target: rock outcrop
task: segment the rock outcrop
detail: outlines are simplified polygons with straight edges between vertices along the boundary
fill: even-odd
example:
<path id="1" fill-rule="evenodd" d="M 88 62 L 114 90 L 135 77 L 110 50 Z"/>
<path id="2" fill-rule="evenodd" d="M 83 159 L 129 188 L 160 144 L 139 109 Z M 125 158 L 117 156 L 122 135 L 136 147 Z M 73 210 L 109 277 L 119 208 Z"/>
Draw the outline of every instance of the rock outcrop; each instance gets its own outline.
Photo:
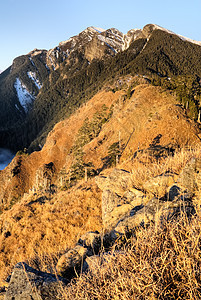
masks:
<path id="1" fill-rule="evenodd" d="M 38 271 L 29 266 L 25 263 L 18 263 L 15 267 L 12 273 L 9 285 L 4 299 L 7 300 L 43 300 L 47 299 L 49 300 L 62 299 L 62 295 L 60 295 L 62 289 L 60 288 L 65 286 L 67 282 L 64 278 L 54 276 L 56 275 Z"/>
<path id="2" fill-rule="evenodd" d="M 117 238 L 117 236 L 122 235 L 128 232 L 131 232 L 140 226 L 146 226 L 152 222 L 158 222 L 162 223 L 178 216 L 182 212 L 186 213 L 189 216 L 195 213 L 195 209 L 193 201 L 192 202 L 194 195 L 201 189 L 201 178 L 200 174 L 201 168 L 201 160 L 193 158 L 188 162 L 179 175 L 168 173 L 152 178 L 143 184 L 143 190 L 138 190 L 134 189 L 134 183 L 132 180 L 132 174 L 127 171 L 114 169 L 108 176 L 104 176 L 98 177 L 96 181 L 98 185 L 102 190 L 102 215 L 104 228 L 105 232 L 110 233 L 112 238 Z"/>
<path id="3" fill-rule="evenodd" d="M 122 218 L 130 214 L 130 212 L 134 207 L 142 205 L 145 196 L 143 192 L 133 188 L 132 178 L 131 173 L 125 170 L 114 169 L 109 176 L 100 176 L 96 178 L 96 182 L 99 187 L 102 191 L 102 213 L 103 225 L 106 229 L 110 229 L 114 227 L 118 222 Z"/>
<path id="4" fill-rule="evenodd" d="M 194 196 L 200 190 L 201 184 L 200 178 L 201 160 L 193 157 L 186 165 L 175 180 L 176 174 L 166 174 L 153 178 L 143 185 L 146 190 L 135 190 L 131 172 L 121 169 L 113 169 L 108 176 L 98 176 L 96 179 L 97 184 L 103 191 L 102 195 L 103 199 L 102 211 L 104 230 L 103 236 L 98 232 L 88 232 L 82 235 L 73 249 L 71 249 L 61 256 L 57 263 L 56 267 L 59 277 L 54 275 L 38 271 L 30 267 L 24 263 L 18 263 L 14 268 L 4 300 L 39 299 L 62 299 L 62 295 L 57 292 L 62 290 L 61 286 L 65 287 L 66 283 L 79 273 L 88 271 L 95 272 L 102 264 L 106 264 L 113 254 L 105 252 L 100 255 L 100 251 L 106 244 L 111 245 L 117 238 L 133 232 L 140 227 L 144 228 L 153 222 L 162 226 L 163 223 L 177 218 L 184 212 L 189 218 L 195 213 Z M 153 196 L 155 193 L 158 197 Z M 149 196 L 152 195 L 151 201 Z"/>
<path id="5" fill-rule="evenodd" d="M 192 158 L 186 165 L 180 174 L 166 173 L 155 177 L 144 183 L 143 190 L 138 190 L 134 188 L 134 184 L 131 173 L 122 169 L 113 169 L 111 173 L 107 176 L 98 176 L 95 181 L 102 190 L 102 215 L 104 230 L 104 234 L 102 238 L 102 245 L 113 243 L 117 238 L 126 234 L 131 233 L 140 227 L 145 227 L 152 223 L 156 223 L 160 225 L 179 217 L 183 213 L 190 217 L 195 213 L 195 208 L 192 200 L 195 192 L 199 190 L 200 186 L 200 181 L 199 176 L 201 163 L 199 159 Z M 57 266 L 57 270 L 60 275 L 70 278 L 76 269 L 77 272 L 84 271 L 88 268 L 93 268 L 96 263 L 100 266 L 100 260 L 97 255 L 101 247 L 101 235 L 97 232 L 88 232 L 80 238 L 77 245 L 62 256 L 59 260 Z"/>

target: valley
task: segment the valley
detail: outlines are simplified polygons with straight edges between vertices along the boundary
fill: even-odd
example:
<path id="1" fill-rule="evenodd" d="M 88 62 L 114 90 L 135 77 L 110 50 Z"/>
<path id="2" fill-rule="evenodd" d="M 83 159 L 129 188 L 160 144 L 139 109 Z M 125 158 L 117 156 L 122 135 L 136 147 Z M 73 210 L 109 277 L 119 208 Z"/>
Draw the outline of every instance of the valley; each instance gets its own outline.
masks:
<path id="1" fill-rule="evenodd" d="M 13 152 L 12 154 L 10 150 L 6 149 L 0 148 L 0 170 L 2 170 L 10 163 L 14 156 L 14 155 Z"/>

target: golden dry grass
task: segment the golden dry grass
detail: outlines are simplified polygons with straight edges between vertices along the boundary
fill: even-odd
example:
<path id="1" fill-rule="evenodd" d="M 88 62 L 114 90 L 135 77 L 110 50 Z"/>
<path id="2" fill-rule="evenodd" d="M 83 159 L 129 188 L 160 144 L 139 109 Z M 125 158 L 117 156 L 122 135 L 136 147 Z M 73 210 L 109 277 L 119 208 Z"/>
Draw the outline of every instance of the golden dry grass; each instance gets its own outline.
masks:
<path id="1" fill-rule="evenodd" d="M 135 237 L 128 239 L 125 245 L 120 247 L 117 243 L 110 253 L 110 255 L 100 254 L 104 258 L 101 265 L 99 263 L 94 266 L 93 270 L 75 279 L 67 288 L 63 295 L 63 299 L 83 299 L 87 300 L 120 299 L 124 300 L 133 299 L 200 299 L 201 295 L 201 215 L 198 203 L 197 210 L 197 214 L 189 221 L 184 213 L 179 220 L 168 223 L 164 225 L 154 224 L 148 228 L 137 231 Z M 188 161 L 193 157 L 200 158 L 201 154 L 200 147 L 192 149 L 188 148 L 177 151 L 173 157 L 163 158 L 159 161 L 145 164 L 141 163 L 137 160 L 132 163 L 133 182 L 139 189 L 145 181 L 153 177 L 166 172 L 172 172 L 179 174 Z"/>
<path id="2" fill-rule="evenodd" d="M 31 266 L 44 271 L 52 271 L 56 261 L 63 251 L 74 246 L 81 234 L 91 230 L 101 230 L 102 225 L 101 214 L 101 194 L 92 179 L 86 183 L 81 181 L 77 186 L 66 192 L 60 192 L 53 196 L 42 194 L 31 195 L 14 205 L 12 209 L 4 212 L 1 216 L 0 225 L 1 234 L 0 239 L 0 280 L 7 277 L 15 264 L 20 261 L 27 261 Z"/>
<path id="3" fill-rule="evenodd" d="M 138 159 L 132 161 L 128 161 L 125 163 L 123 163 L 123 167 L 128 168 L 132 173 L 132 178 L 134 186 L 138 188 L 142 188 L 142 186 L 145 182 L 154 177 L 158 176 L 162 174 L 169 173 L 175 174 L 175 178 L 177 177 L 188 161 L 189 161 L 193 158 L 201 158 L 201 149 L 199 144 L 197 147 L 191 148 L 193 147 L 188 147 L 176 150 L 174 156 L 170 156 L 163 158 L 159 160 L 152 160 L 147 156 L 147 162 L 142 162 Z"/>
<path id="4" fill-rule="evenodd" d="M 112 249 L 111 255 L 100 254 L 105 258 L 102 266 L 97 265 L 93 271 L 82 275 L 76 279 L 64 290 L 60 291 L 62 294 L 61 299 L 120 299 L 200 299 L 201 295 L 200 285 L 201 281 L 200 271 L 201 265 L 201 217 L 198 209 L 197 215 L 189 222 L 184 214 L 180 221 L 167 224 L 162 228 L 157 224 L 136 232 L 136 236 L 127 241 L 124 246 L 116 244 L 116 248 Z M 40 197 L 46 196 L 38 194 L 25 197 L 23 201 L 14 205 L 11 210 L 3 213 L 1 220 L 1 227 L 2 233 L 0 243 L 0 272 L 1 278 L 5 278 L 17 262 L 26 261 L 32 266 L 40 270 L 55 272 L 55 263 L 66 248 L 72 247 L 82 233 L 91 230 L 101 230 L 101 206 L 100 202 L 101 194 L 92 180 L 85 182 L 81 182 L 67 192 L 61 192 L 44 200 L 43 204 L 39 203 Z M 173 157 L 168 157 L 155 161 L 148 161 L 142 164 L 138 159 L 126 163 L 132 169 L 133 182 L 139 189 L 145 181 L 153 177 L 169 171 L 178 174 L 189 160 L 193 157 L 199 158 L 201 154 L 199 147 L 194 149 L 184 149 L 177 151 Z M 11 235 L 6 238 L 5 233 L 9 231 Z"/>
<path id="5" fill-rule="evenodd" d="M 200 299 L 201 293 L 201 220 L 199 215 L 195 217 L 189 222 L 184 214 L 179 221 L 170 223 L 156 229 L 154 225 L 144 230 L 137 231 L 136 236 L 127 241 L 126 245 L 117 251 L 110 252 L 110 255 L 105 255 L 105 260 L 102 265 L 98 265 L 91 271 L 82 275 L 76 279 L 69 285 L 63 295 L 63 299 L 74 299 L 97 300 L 116 299 L 120 300 L 141 299 Z"/>

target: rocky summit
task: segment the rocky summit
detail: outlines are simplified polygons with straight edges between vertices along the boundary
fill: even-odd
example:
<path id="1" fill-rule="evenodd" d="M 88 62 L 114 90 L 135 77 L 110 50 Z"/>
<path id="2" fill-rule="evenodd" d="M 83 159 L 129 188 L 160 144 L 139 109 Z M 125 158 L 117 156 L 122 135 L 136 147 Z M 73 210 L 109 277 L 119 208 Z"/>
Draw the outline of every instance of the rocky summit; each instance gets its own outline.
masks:
<path id="1" fill-rule="evenodd" d="M 148 24 L 142 29 L 131 29 L 126 35 L 114 28 L 106 30 L 92 26 L 49 50 L 35 49 L 26 55 L 14 59 L 12 66 L 0 74 L 0 146 L 16 152 L 14 158 L 0 174 L 0 299 L 180 299 L 200 299 L 200 244 L 201 224 L 200 220 L 201 158 L 201 127 L 200 123 L 201 101 L 201 44 L 153 24 Z"/>

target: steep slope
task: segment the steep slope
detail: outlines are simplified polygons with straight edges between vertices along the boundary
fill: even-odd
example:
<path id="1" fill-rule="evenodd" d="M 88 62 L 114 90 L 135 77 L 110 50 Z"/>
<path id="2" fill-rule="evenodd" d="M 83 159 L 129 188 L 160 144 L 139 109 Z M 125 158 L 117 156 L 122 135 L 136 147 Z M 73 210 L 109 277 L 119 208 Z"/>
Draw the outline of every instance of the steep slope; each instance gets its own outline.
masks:
<path id="1" fill-rule="evenodd" d="M 23 136 L 13 139 L 15 146 L 12 146 L 12 139 L 8 137 L 14 135 L 20 130 L 21 126 L 27 118 L 41 87 L 48 76 L 49 71 L 45 65 L 46 57 L 46 51 L 41 51 L 35 50 L 30 53 L 19 57 L 14 60 L 12 66 L 5 71 L 0 76 L 0 103 L 1 107 L 0 118 L 0 145 L 3 147 L 7 146 L 13 149 L 18 149 L 23 143 L 24 138 Z"/>
<path id="2" fill-rule="evenodd" d="M 101 193 L 97 186 L 93 177 L 103 170 L 105 174 L 115 166 L 131 171 L 141 164 L 143 171 L 148 161 L 162 159 L 171 153 L 185 147 L 200 147 L 200 130 L 196 123 L 188 118 L 185 109 L 179 105 L 177 99 L 169 91 L 150 85 L 147 80 L 141 76 L 125 76 L 118 79 L 119 90 L 115 92 L 112 87 L 98 93 L 68 118 L 57 124 L 49 134 L 42 150 L 28 155 L 24 154 L 16 156 L 9 166 L 0 173 L 0 184 L 1 214 L 0 218 L 1 244 L 0 248 L 1 276 L 5 278 L 9 273 L 13 265 L 20 260 L 29 260 L 31 265 L 44 270 L 50 270 L 44 266 L 53 263 L 66 247 L 71 247 L 81 234 L 90 230 L 101 230 L 102 226 L 101 211 Z M 79 173 L 75 167 L 77 163 Z"/>
<path id="3" fill-rule="evenodd" d="M 69 231 L 63 223 L 68 222 L 72 234 L 78 235 L 86 230 L 101 229 L 100 208 L 100 193 L 93 179 L 88 178 L 117 165 L 130 171 L 138 163 L 146 162 L 150 159 L 159 159 L 184 147 L 194 147 L 200 145 L 200 131 L 195 122 L 187 117 L 183 108 L 177 104 L 177 100 L 170 93 L 159 88 L 147 84 L 145 79 L 139 78 L 126 77 L 120 79 L 126 83 L 128 87 L 115 92 L 102 91 L 97 94 L 85 105 L 69 118 L 57 124 L 50 133 L 42 150 L 31 154 L 17 156 L 5 170 L 0 172 L 0 185 L 1 207 L 2 212 L 1 219 L 2 270 L 5 270 L 5 261 L 9 266 L 20 258 L 33 258 L 35 251 L 39 253 L 60 251 L 65 245 L 65 239 L 69 239 Z M 86 172 L 77 174 L 73 167 L 78 158 L 78 152 L 83 153 L 79 158 L 79 169 L 87 168 L 87 180 Z M 143 84 L 136 86 L 132 93 L 132 97 L 128 96 L 129 86 L 133 84 L 139 79 Z M 79 203 L 79 216 L 75 220 L 76 206 L 73 201 Z M 13 257 L 13 252 L 18 248 L 18 256 L 10 262 L 9 257 Z M 66 208 L 68 217 L 60 217 Z M 51 238 L 51 246 L 48 251 L 48 242 Z M 88 173 L 93 167 L 94 173 Z M 41 231 L 41 228 L 50 228 L 47 230 Z M 55 225 L 59 230 L 52 230 Z M 58 236 L 63 239 L 58 243 Z M 94 133 L 97 124 L 99 129 Z M 71 214 L 69 208 L 71 204 L 72 212 Z M 92 121 L 93 127 L 89 128 Z M 38 227 L 39 223 L 44 225 Z M 89 140 L 85 138 L 91 136 Z M 31 243 L 32 239 L 35 244 Z"/>
<path id="4" fill-rule="evenodd" d="M 48 51 L 36 49 L 32 52 L 15 60 L 11 69 L 1 74 L 0 79 L 0 98 L 2 110 L 2 116 L 0 126 L 1 132 L 0 145 L 9 147 L 15 150 L 29 146 L 29 151 L 38 150 L 43 146 L 48 133 L 57 122 L 69 116 L 83 103 L 87 101 L 106 84 L 124 74 L 139 74 L 153 76 L 160 78 L 182 75 L 194 76 L 198 82 L 201 75 L 201 65 L 200 61 L 201 49 L 200 45 L 194 41 L 184 38 L 156 25 L 150 24 L 141 29 L 132 29 L 126 35 L 113 28 L 106 30 L 90 27 L 79 34 L 61 43 L 56 47 Z M 199 103 L 193 100 L 198 111 Z"/>
<path id="5" fill-rule="evenodd" d="M 14 60 L 11 68 L 9 68 L 1 74 L 0 78 L 1 94 L 1 103 L 4 104 L 6 97 L 7 101 L 7 105 L 13 106 L 14 111 L 11 112 L 15 119 L 15 114 L 24 117 L 27 112 L 28 112 L 29 108 L 28 106 L 30 102 L 34 101 L 40 89 L 48 74 L 48 70 L 44 66 L 46 58 L 46 51 L 44 50 L 39 51 L 35 49 L 35 50 L 26 55 L 21 56 L 15 59 Z M 9 119 L 7 115 L 10 111 L 5 109 L 6 110 L 1 111 L 1 127 L 9 125 Z M 25 99 L 27 96 L 27 102 Z"/>
<path id="6" fill-rule="evenodd" d="M 57 124 L 49 134 L 46 142 L 42 150 L 38 152 L 34 152 L 30 155 L 20 155 L 16 156 L 10 165 L 4 171 L 0 172 L 0 179 L 1 185 L 0 196 L 2 200 L 2 209 L 8 207 L 11 200 L 16 198 L 17 199 L 25 193 L 40 188 L 49 189 L 52 184 L 59 187 L 68 179 L 61 180 L 62 174 L 62 170 L 65 169 L 65 175 L 71 169 L 73 164 L 79 158 L 87 163 L 91 162 L 97 172 L 111 165 L 108 153 L 111 145 L 121 143 L 121 153 L 117 154 L 121 157 L 122 162 L 135 155 L 136 151 L 149 148 L 152 143 L 156 143 L 160 147 L 174 150 L 189 144 L 194 145 L 199 144 L 200 140 L 199 135 L 199 126 L 187 117 L 183 108 L 177 104 L 178 102 L 173 95 L 164 93 L 160 88 L 144 84 L 137 86 L 132 92 L 131 99 L 128 93 L 130 88 L 126 87 L 136 85 L 138 81 L 147 82 L 143 77 L 130 77 L 120 78 L 124 84 L 124 88 L 114 93 L 103 91 L 94 96 L 87 104 L 82 106 L 78 111 L 69 118 Z M 46 174 L 49 168 L 49 175 Z M 79 153 L 79 149 L 83 150 Z"/>
<path id="7" fill-rule="evenodd" d="M 57 77 L 54 75 L 53 79 L 47 89 L 42 91 L 38 101 L 43 104 L 41 109 L 45 111 L 45 116 L 46 120 L 45 125 L 41 124 L 40 129 L 39 139 L 33 143 L 31 149 L 36 148 L 39 143 L 43 144 L 44 137 L 46 136 L 52 125 L 48 120 L 52 119 L 56 122 L 70 114 L 74 106 L 78 107 L 81 103 L 85 102 L 99 90 L 103 85 L 112 80 L 111 75 L 114 79 L 123 74 L 138 74 L 156 76 L 160 78 L 164 76 L 168 78 L 173 76 L 184 75 L 194 76 L 198 82 L 201 75 L 201 66 L 200 61 L 201 51 L 201 47 L 195 44 L 183 40 L 177 36 L 158 29 L 153 30 L 149 25 L 144 28 L 142 32 L 138 32 L 139 36 L 135 39 L 136 31 L 133 32 L 131 42 L 134 39 L 127 50 L 118 52 L 114 57 L 106 57 L 102 60 L 97 59 L 88 64 L 82 55 L 79 60 L 79 66 L 75 65 L 75 60 L 70 66 L 66 59 L 58 70 Z M 47 103 L 51 102 L 53 107 L 47 107 Z M 37 115 L 41 115 L 41 111 L 37 111 Z M 95 38 L 91 43 L 94 43 Z"/>
<path id="8" fill-rule="evenodd" d="M 18 106 L 12 122 L 9 113 L 5 118 L 6 129 L 2 124 L 1 140 L 4 145 L 16 141 L 16 147 L 32 143 L 30 149 L 41 149 L 29 155 L 25 152 L 19 152 L 5 170 L 0 172 L 0 279 L 5 279 L 17 262 L 26 260 L 36 268 L 53 272 L 56 261 L 66 248 L 70 248 L 84 232 L 92 230 L 102 230 L 101 204 L 101 192 L 93 177 L 99 175 L 104 177 L 116 167 L 131 172 L 135 188 L 139 188 L 145 178 L 149 179 L 164 172 L 169 172 L 169 162 L 173 163 L 171 169 L 176 177 L 189 158 L 188 153 L 184 156 L 183 149 L 200 148 L 201 142 L 200 121 L 197 114 L 200 107 L 201 80 L 200 46 L 155 25 L 149 24 L 142 30 L 131 30 L 126 36 L 115 29 L 105 30 L 89 28 L 79 35 L 61 44 L 49 52 L 36 50 L 14 61 L 14 65 L 0 76 L 1 89 L 2 95 L 8 95 L 9 87 L 13 98 L 7 101 L 11 108 Z M 31 99 L 31 107 L 23 106 L 18 97 L 26 89 L 32 95 L 24 100 Z M 190 114 L 195 107 L 196 113 Z"/>
<path id="9" fill-rule="evenodd" d="M 60 77 L 62 69 L 54 74 L 54 70 L 58 68 L 65 61 L 69 68 L 73 69 L 69 75 L 79 70 L 81 61 L 85 68 L 89 64 L 87 59 L 91 60 L 95 58 L 101 59 L 103 57 L 113 55 L 116 53 L 115 41 L 116 35 L 109 31 L 112 36 L 109 39 L 107 31 L 97 29 L 93 27 L 89 27 L 78 35 L 71 38 L 68 41 L 62 42 L 56 47 L 48 51 L 35 49 L 26 55 L 21 56 L 15 59 L 11 67 L 1 74 L 0 79 L 0 102 L 1 106 L 0 121 L 0 128 L 1 132 L 0 145 L 9 147 L 15 150 L 21 147 L 29 145 L 33 138 L 40 132 L 41 128 L 40 121 L 38 122 L 36 131 L 31 132 L 32 123 L 36 123 L 36 116 L 41 105 L 40 101 L 35 101 L 40 90 L 47 91 L 52 84 Z M 48 118 L 47 122 L 51 122 L 51 110 L 56 109 L 47 107 Z M 39 121 L 45 113 L 42 111 L 39 116 Z M 50 75 L 50 81 L 46 83 L 45 82 Z M 36 109 L 36 113 L 30 114 Z M 103 31 L 106 36 L 102 36 Z"/>

